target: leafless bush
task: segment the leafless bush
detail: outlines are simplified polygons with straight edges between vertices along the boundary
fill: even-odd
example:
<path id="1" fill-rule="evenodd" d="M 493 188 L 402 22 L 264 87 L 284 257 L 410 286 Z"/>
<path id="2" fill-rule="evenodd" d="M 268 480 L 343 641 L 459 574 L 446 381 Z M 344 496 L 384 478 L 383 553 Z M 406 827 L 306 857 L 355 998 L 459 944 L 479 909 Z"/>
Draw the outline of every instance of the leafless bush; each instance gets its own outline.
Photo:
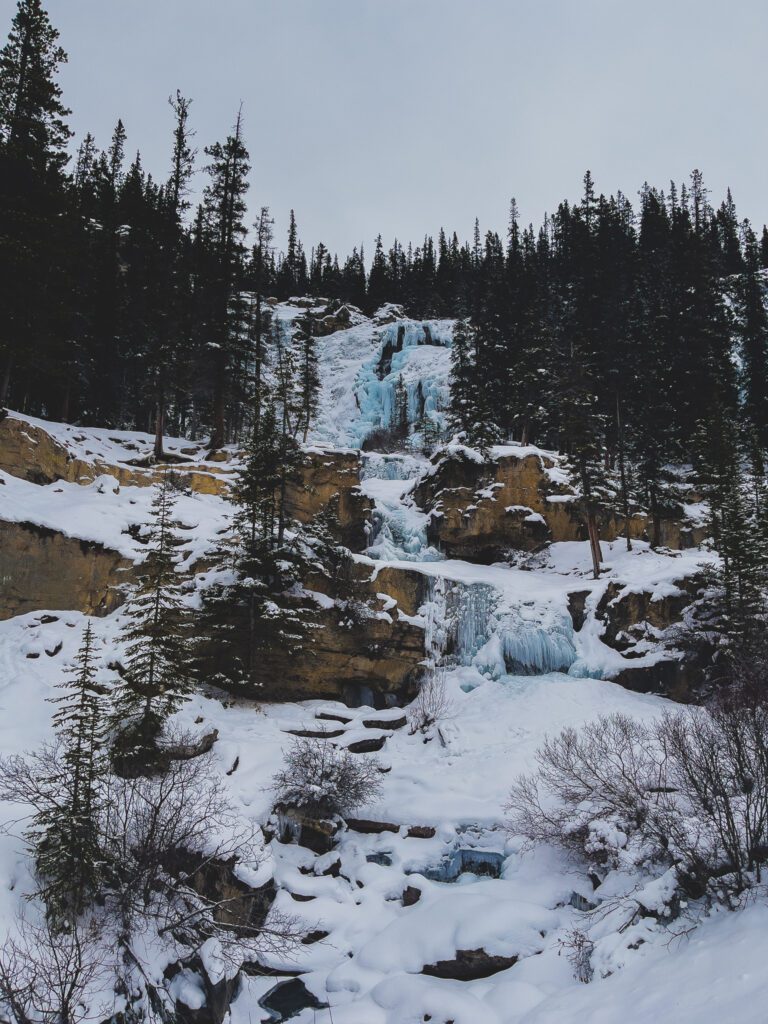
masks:
<path id="1" fill-rule="evenodd" d="M 118 884 L 130 901 L 150 902 L 153 890 L 157 887 L 157 877 L 173 854 L 178 850 L 205 852 L 207 856 L 225 859 L 235 856 L 253 856 L 256 835 L 250 826 L 243 828 L 225 797 L 221 784 L 211 773 L 210 757 L 205 755 L 193 760 L 171 762 L 167 771 L 158 776 L 130 778 L 110 777 L 102 830 L 104 854 L 119 872 Z"/>
<path id="2" fill-rule="evenodd" d="M 408 710 L 409 726 L 411 734 L 418 732 L 426 733 L 432 728 L 452 717 L 453 713 L 453 703 L 447 693 L 445 669 L 438 667 L 433 667 L 421 682 L 418 693 Z"/>
<path id="3" fill-rule="evenodd" d="M 352 754 L 345 749 L 336 747 L 327 740 L 311 738 L 297 738 L 286 754 L 284 767 L 272 778 L 278 802 L 301 808 L 312 817 L 322 818 L 348 815 L 362 805 L 377 798 L 381 790 L 380 764 L 375 758 Z"/>
<path id="4" fill-rule="evenodd" d="M 9 1019 L 14 1024 L 74 1024 L 103 1015 L 99 1012 L 90 1012 L 85 999 L 86 993 L 105 968 L 98 932 L 92 924 L 73 923 L 65 932 L 54 928 L 49 920 L 45 919 L 39 924 L 24 920 L 19 922 L 18 937 L 8 937 L 0 949 L 0 1018 Z"/>
<path id="5" fill-rule="evenodd" d="M 600 718 L 580 729 L 567 728 L 554 738 L 548 736 L 536 755 L 538 768 L 534 774 L 520 777 L 513 785 L 507 805 L 510 830 L 535 842 L 550 842 L 583 852 L 587 849 L 599 860 L 606 861 L 608 849 L 599 850 L 600 842 L 594 824 L 611 819 L 623 833 L 637 832 L 648 819 L 649 791 L 656 788 L 660 768 L 653 755 L 647 728 L 629 717 L 617 714 Z"/>
<path id="6" fill-rule="evenodd" d="M 552 842 L 577 852 L 597 867 L 612 867 L 620 860 L 675 867 L 681 887 L 692 896 L 703 895 L 716 879 L 716 890 L 731 906 L 733 897 L 761 880 L 761 867 L 768 859 L 768 709 L 755 702 L 680 710 L 647 727 L 621 715 L 605 716 L 578 731 L 570 728 L 547 740 L 537 754 L 537 772 L 517 779 L 508 801 L 509 829 L 536 842 Z"/>
<path id="7" fill-rule="evenodd" d="M 560 941 L 560 945 L 566 952 L 566 956 L 573 970 L 574 979 L 585 984 L 592 980 L 594 975 L 594 969 L 592 965 L 591 958 L 594 951 L 594 942 L 581 930 L 574 928 L 566 934 L 565 938 Z"/>
<path id="8" fill-rule="evenodd" d="M 402 450 L 404 442 L 408 435 L 407 429 L 395 426 L 382 426 L 374 428 L 363 440 L 361 450 L 387 453 L 392 453 Z"/>
<path id="9" fill-rule="evenodd" d="M 672 803 L 679 814 L 668 814 L 673 845 L 679 851 L 692 878 L 703 884 L 712 873 L 728 872 L 734 877 L 723 884 L 738 893 L 749 887 L 751 874 L 758 884 L 761 880 L 761 867 L 768 859 L 768 709 L 761 703 L 714 706 L 710 709 L 692 708 L 682 714 L 665 716 L 657 730 L 658 740 L 666 758 L 667 784 L 672 791 L 665 802 Z"/>
<path id="10" fill-rule="evenodd" d="M 278 949 L 284 956 L 299 939 L 299 929 L 292 920 L 269 911 L 273 893 L 251 888 L 237 879 L 233 869 L 239 863 L 255 868 L 262 853 L 259 828 L 240 818 L 230 803 L 212 768 L 211 755 L 207 754 L 189 760 L 170 761 L 164 773 L 128 778 L 107 774 L 100 785 L 98 837 L 101 866 L 99 888 L 95 895 L 106 927 L 114 927 L 124 953 L 139 967 L 141 957 L 131 950 L 131 933 L 148 928 L 176 943 L 180 956 L 190 956 L 210 937 L 216 937 L 226 957 L 241 962 Z M 31 757 L 6 759 L 0 792 L 4 798 L 28 804 L 35 810 L 46 810 L 58 797 L 55 782 L 59 753 L 56 747 L 44 747 Z M 165 738 L 175 748 L 183 745 L 187 738 L 180 734 Z"/>

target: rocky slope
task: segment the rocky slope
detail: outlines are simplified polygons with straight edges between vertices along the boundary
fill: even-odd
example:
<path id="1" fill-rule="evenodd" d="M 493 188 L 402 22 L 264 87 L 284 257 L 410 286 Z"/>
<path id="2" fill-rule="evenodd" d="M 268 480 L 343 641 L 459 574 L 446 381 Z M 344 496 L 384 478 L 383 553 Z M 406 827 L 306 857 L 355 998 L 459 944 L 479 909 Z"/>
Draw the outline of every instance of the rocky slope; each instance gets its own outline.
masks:
<path id="1" fill-rule="evenodd" d="M 441 426 L 450 352 L 450 323 L 408 321 L 391 308 L 370 321 L 353 309 L 327 315 L 311 302 L 275 308 L 286 327 L 312 330 L 319 339 L 322 378 L 321 413 L 289 498 L 291 516 L 311 531 L 319 526 L 351 553 L 337 565 L 316 566 L 292 597 L 314 624 L 298 655 L 275 647 L 262 658 L 260 685 L 234 699 L 203 686 L 178 716 L 178 725 L 207 739 L 216 773 L 241 818 L 258 826 L 265 842 L 254 865 L 190 866 L 192 883 L 259 914 L 283 913 L 296 921 L 303 939 L 296 951 L 274 951 L 227 974 L 210 951 L 184 960 L 165 948 L 153 951 L 155 984 L 181 1022 L 213 1024 L 293 1019 L 300 1024 L 402 1024 L 408 1019 L 471 1024 L 561 1024 L 577 1002 L 585 1019 L 610 1020 L 611 993 L 659 974 L 669 935 L 658 919 L 639 916 L 629 926 L 616 908 L 636 891 L 640 878 L 611 876 L 603 889 L 552 850 L 527 853 L 504 829 L 504 802 L 514 776 L 529 769 L 544 735 L 613 710 L 646 721 L 664 712 L 667 701 L 644 690 L 686 698 L 694 683 L 663 638 L 696 594 L 696 573 L 713 556 L 695 547 L 703 533 L 694 504 L 663 524 L 664 550 L 650 550 L 646 517 L 635 514 L 629 524 L 634 550 L 626 551 L 623 520 L 612 508 L 601 510 L 602 578 L 592 580 L 579 496 L 558 453 L 509 445 L 482 456 L 451 443 L 427 459 L 419 442 L 426 417 Z M 214 549 L 231 513 L 225 492 L 238 463 L 237 446 L 215 453 L 184 439 L 166 439 L 167 465 L 152 464 L 150 435 L 52 424 L 11 413 L 0 422 L 0 697 L 0 749 L 10 753 L 33 748 L 49 736 L 50 696 L 76 651 L 85 616 L 91 616 L 109 685 L 109 660 L 121 657 L 120 605 L 135 562 L 141 559 L 152 484 L 166 470 L 177 476 L 180 569 L 192 589 L 205 584 Z M 360 758 L 379 757 L 382 797 L 352 818 L 318 826 L 285 807 L 275 816 L 269 781 L 295 737 L 317 737 Z M 408 390 L 412 445 L 404 453 L 359 452 L 359 444 L 390 421 L 393 389 L 401 374 Z M 573 929 L 593 928 L 585 908 L 597 903 L 604 915 L 594 935 L 595 986 L 574 983 L 563 950 Z M 10 916 L 31 882 L 14 840 L 0 831 L 0 860 L 14 888 L 0 891 L 0 915 Z M 412 700 L 430 674 L 428 663 L 439 664 L 446 693 L 438 728 L 419 730 Z M 715 964 L 717 944 L 711 941 L 701 954 Z M 678 1006 L 676 1020 L 694 1019 Z"/>

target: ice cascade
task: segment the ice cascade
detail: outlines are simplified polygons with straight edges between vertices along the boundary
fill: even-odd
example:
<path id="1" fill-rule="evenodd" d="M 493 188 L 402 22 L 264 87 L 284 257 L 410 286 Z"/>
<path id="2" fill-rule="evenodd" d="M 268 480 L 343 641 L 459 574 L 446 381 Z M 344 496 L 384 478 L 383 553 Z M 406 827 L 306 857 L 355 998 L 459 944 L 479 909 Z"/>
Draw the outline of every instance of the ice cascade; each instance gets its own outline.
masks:
<path id="1" fill-rule="evenodd" d="M 577 659 L 570 617 L 547 606 L 538 607 L 533 602 L 512 606 L 494 587 L 483 583 L 464 584 L 437 577 L 430 580 L 429 595 L 424 607 L 427 652 L 437 644 L 443 646 L 434 659 L 439 663 L 440 659 L 460 665 L 472 665 L 484 674 L 497 678 L 507 674 L 529 675 L 568 671 Z"/>

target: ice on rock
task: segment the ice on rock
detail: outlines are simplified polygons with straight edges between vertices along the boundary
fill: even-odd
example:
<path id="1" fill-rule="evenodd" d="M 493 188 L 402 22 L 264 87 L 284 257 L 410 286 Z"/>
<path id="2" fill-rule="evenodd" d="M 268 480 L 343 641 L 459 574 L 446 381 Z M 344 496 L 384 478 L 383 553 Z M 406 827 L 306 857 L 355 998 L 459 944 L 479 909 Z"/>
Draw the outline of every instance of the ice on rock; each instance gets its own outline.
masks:
<path id="1" fill-rule="evenodd" d="M 396 388 L 401 377 L 408 396 L 408 417 L 411 428 L 429 419 L 441 430 L 445 425 L 444 409 L 448 407 L 453 320 L 414 321 L 405 319 L 379 328 L 370 322 L 334 334 L 321 341 L 319 351 L 322 373 L 321 413 L 313 430 L 313 439 L 337 445 L 360 447 L 374 429 L 391 426 L 394 417 Z"/>
<path id="2" fill-rule="evenodd" d="M 428 544 L 427 534 L 428 516 L 413 503 L 408 494 L 424 461 L 408 455 L 393 456 L 375 455 L 363 459 L 362 490 L 374 503 L 366 553 L 369 557 L 384 561 L 417 561 L 424 562 L 441 560 L 442 554 Z"/>
<path id="3" fill-rule="evenodd" d="M 482 673 L 497 679 L 505 674 L 528 675 L 568 671 L 576 659 L 572 625 L 569 615 L 533 603 L 516 606 L 509 604 L 494 587 L 481 583 L 465 584 L 432 578 L 425 608 L 426 635 L 425 644 L 427 652 L 442 645 L 442 650 L 433 656 L 438 663 L 445 656 L 456 664 L 475 667 Z"/>

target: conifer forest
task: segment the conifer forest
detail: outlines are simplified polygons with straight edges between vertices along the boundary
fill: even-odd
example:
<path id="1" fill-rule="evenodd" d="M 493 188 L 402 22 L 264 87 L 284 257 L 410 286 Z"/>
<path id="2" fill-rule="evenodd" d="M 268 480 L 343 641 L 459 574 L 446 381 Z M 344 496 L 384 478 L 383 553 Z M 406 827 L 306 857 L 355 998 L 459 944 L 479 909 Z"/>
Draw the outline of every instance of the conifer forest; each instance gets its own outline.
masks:
<path id="1" fill-rule="evenodd" d="M 600 185 L 607 142 L 537 218 L 514 174 L 495 183 L 506 223 L 486 224 L 464 205 L 426 236 L 397 237 L 380 205 L 331 210 L 312 175 L 365 143 L 327 131 L 327 153 L 307 144 L 304 193 L 283 210 L 260 184 L 266 166 L 281 168 L 284 147 L 264 129 L 265 106 L 284 99 L 225 96 L 217 130 L 190 56 L 185 87 L 161 90 L 143 125 L 110 104 L 130 86 L 88 80 L 87 46 L 115 47 L 119 4 L 104 0 L 99 22 L 53 0 L 10 0 L 1 8 L 0 91 L 0 1024 L 252 1024 L 290 1020 L 300 1024 L 614 1024 L 758 1024 L 765 1020 L 768 838 L 768 254 L 765 210 L 737 208 L 736 189 L 709 187 L 694 147 L 685 176 L 644 181 L 640 156 L 623 192 Z M 342 66 L 351 46 L 379 46 L 372 25 L 385 16 L 401 60 L 435 0 L 412 6 L 329 4 L 321 15 L 301 0 L 238 2 L 241 33 L 274 31 L 295 4 L 297 39 L 323 28 L 321 51 Z M 447 1 L 437 34 L 515 17 L 533 39 L 541 22 L 521 3 Z M 300 44 L 284 70 L 303 84 L 307 118 L 334 115 Z M 429 157 L 434 185 L 491 155 L 462 149 L 456 132 L 453 158 Z M 470 108 L 498 102 L 489 60 L 489 83 L 457 73 Z M 386 122 L 402 87 L 391 78 L 386 91 L 368 90 L 366 115 Z M 436 119 L 456 101 L 447 67 L 425 88 Z M 741 60 L 755 87 L 744 106 L 756 131 L 760 89 L 750 41 Z M 92 131 L 64 86 L 85 81 L 92 92 Z M 170 0 L 183 49 L 197 14 Z M 745 0 L 756 46 L 768 27 L 761 5 Z M 695 48 L 676 57 L 694 78 L 709 67 Z M 662 156 L 673 109 L 659 110 L 657 143 Z M 276 60 L 254 42 L 254 66 Z M 738 166 L 760 173 L 749 147 Z M 565 96 L 567 71 L 548 69 Z M 736 47 L 722 65 L 736 74 Z M 105 106 L 114 126 L 101 138 Z"/>

